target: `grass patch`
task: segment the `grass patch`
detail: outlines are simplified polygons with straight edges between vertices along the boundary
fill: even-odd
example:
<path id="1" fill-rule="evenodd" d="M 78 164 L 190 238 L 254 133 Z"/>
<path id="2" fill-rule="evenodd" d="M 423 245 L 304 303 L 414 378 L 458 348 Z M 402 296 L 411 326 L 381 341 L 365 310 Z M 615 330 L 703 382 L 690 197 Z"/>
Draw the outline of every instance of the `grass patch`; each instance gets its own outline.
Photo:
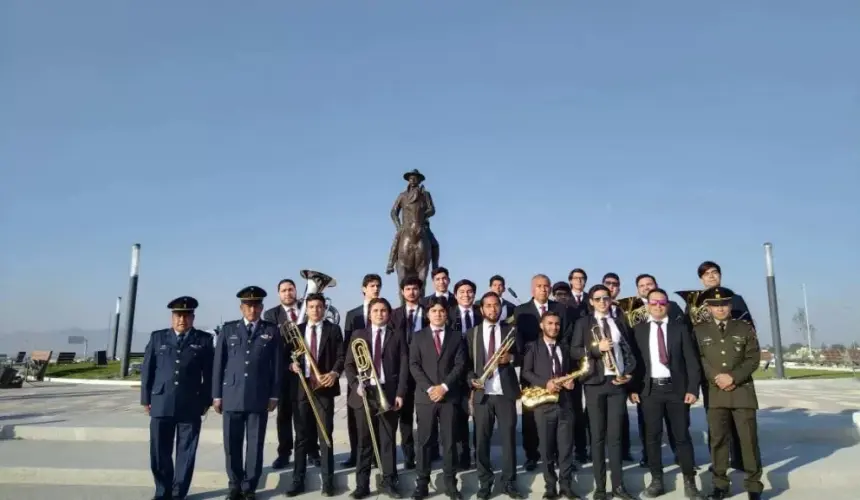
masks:
<path id="1" fill-rule="evenodd" d="M 821 379 L 844 378 L 851 378 L 855 376 L 851 371 L 839 371 L 815 369 L 789 368 L 784 369 L 786 378 L 793 379 Z M 766 371 L 760 369 L 753 373 L 754 380 L 764 380 L 776 378 L 776 368 L 772 367 Z"/>
<path id="2" fill-rule="evenodd" d="M 45 376 L 51 378 L 68 378 L 89 379 L 112 380 L 123 380 L 123 378 L 119 376 L 121 367 L 121 361 L 109 361 L 107 366 L 99 366 L 94 363 L 79 363 L 58 365 L 52 364 L 48 366 Z M 124 380 L 139 380 L 141 376 L 137 373 L 131 373 Z M 143 360 L 132 360 L 132 362 L 137 362 Z"/>

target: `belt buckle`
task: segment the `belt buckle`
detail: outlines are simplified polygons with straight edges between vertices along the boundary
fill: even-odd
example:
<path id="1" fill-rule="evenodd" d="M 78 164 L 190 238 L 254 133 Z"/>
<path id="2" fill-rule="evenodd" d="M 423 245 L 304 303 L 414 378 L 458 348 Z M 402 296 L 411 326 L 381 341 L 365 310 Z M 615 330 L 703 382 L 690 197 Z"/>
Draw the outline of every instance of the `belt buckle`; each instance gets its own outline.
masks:
<path id="1" fill-rule="evenodd" d="M 656 381 L 658 386 L 663 386 L 671 384 L 671 378 L 657 378 Z"/>

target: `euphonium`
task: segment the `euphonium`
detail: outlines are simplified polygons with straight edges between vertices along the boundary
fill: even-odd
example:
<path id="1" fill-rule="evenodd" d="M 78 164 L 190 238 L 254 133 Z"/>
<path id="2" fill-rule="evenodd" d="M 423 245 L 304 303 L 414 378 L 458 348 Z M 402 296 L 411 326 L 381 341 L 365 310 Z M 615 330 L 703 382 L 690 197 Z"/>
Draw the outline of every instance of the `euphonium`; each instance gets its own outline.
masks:
<path id="1" fill-rule="evenodd" d="M 304 341 L 303 335 L 296 324 L 290 321 L 286 321 L 280 327 L 281 333 L 286 343 L 292 346 L 292 351 L 291 356 L 294 363 L 299 363 L 299 360 L 303 355 L 317 381 L 321 378 L 319 370 L 313 357 L 310 353 Z M 320 433 L 327 445 L 331 448 L 331 441 L 315 402 L 313 392 L 308 386 L 303 373 L 296 374 L 299 379 L 308 400 L 317 424 Z"/>
<path id="2" fill-rule="evenodd" d="M 367 342 L 361 338 L 357 338 L 352 341 L 350 345 L 356 366 L 357 374 L 357 383 L 359 387 L 363 387 L 366 381 L 372 381 L 374 382 L 378 392 L 378 397 L 381 413 L 387 412 L 390 408 L 376 373 L 369 347 Z M 373 450 L 377 462 L 381 467 L 382 461 L 380 457 L 379 448 L 374 430 L 373 421 L 368 402 L 366 393 L 362 393 L 362 399 L 366 417 L 366 422 L 369 429 Z"/>
<path id="3" fill-rule="evenodd" d="M 521 397 L 522 403 L 525 408 L 532 409 L 543 404 L 552 403 L 557 403 L 559 399 L 559 393 L 551 393 L 544 387 L 531 386 L 523 389 Z M 564 376 L 552 379 L 553 382 L 560 386 L 571 380 L 575 380 L 584 376 L 591 371 L 591 364 L 587 355 L 581 361 L 577 370 Z"/>

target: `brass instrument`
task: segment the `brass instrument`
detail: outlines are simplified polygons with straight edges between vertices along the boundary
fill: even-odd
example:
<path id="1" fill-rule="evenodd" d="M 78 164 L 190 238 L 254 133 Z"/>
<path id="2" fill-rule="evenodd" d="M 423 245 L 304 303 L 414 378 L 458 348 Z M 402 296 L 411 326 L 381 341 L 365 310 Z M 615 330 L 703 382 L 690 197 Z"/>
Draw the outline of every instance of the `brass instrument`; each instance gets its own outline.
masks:
<path id="1" fill-rule="evenodd" d="M 300 276 L 307 281 L 304 297 L 313 293 L 322 293 L 325 288 L 335 288 L 337 283 L 334 278 L 324 273 L 312 270 L 305 269 L 300 271 Z M 330 299 L 326 298 L 325 307 L 324 319 L 328 320 L 334 324 L 340 324 L 340 315 L 337 309 L 331 303 Z M 306 310 L 305 299 L 303 298 L 301 308 L 296 322 L 300 324 L 306 321 Z"/>
<path id="2" fill-rule="evenodd" d="M 373 381 L 378 392 L 378 399 L 380 407 L 380 414 L 390 410 L 390 406 L 386 398 L 378 378 L 368 344 L 363 338 L 355 338 L 350 344 L 357 371 L 357 380 L 358 386 L 362 386 L 369 381 Z M 382 461 L 380 457 L 379 448 L 373 426 L 373 422 L 367 398 L 367 394 L 363 391 L 362 398 L 374 454 L 378 465 L 382 468 Z"/>
<path id="3" fill-rule="evenodd" d="M 511 330 L 502 341 L 500 348 L 496 350 L 490 360 L 485 364 L 484 371 L 481 377 L 475 380 L 482 388 L 487 380 L 495 371 L 498 367 L 499 359 L 506 354 L 516 342 L 516 327 L 511 329 Z"/>
<path id="4" fill-rule="evenodd" d="M 615 372 L 615 379 L 620 382 L 625 382 L 631 378 L 629 375 L 625 376 L 619 372 L 613 348 L 609 350 L 601 353 L 603 363 L 605 368 L 610 371 Z M 605 332 L 596 324 L 591 330 L 593 338 L 592 346 L 597 347 L 601 340 L 606 339 L 611 340 L 611 336 L 610 332 Z"/>
<path id="5" fill-rule="evenodd" d="M 557 403 L 559 399 L 559 393 L 551 393 L 544 387 L 531 386 L 523 389 L 521 397 L 523 407 L 529 409 L 533 409 L 541 405 L 549 403 Z M 580 361 L 578 369 L 564 376 L 552 379 L 554 383 L 560 386 L 572 380 L 575 380 L 588 374 L 591 370 L 591 364 L 588 356 L 586 356 Z"/>
<path id="6" fill-rule="evenodd" d="M 304 336 L 296 324 L 290 321 L 286 321 L 280 327 L 281 333 L 285 341 L 292 346 L 292 351 L 291 355 L 293 362 L 299 364 L 299 359 L 304 355 L 312 373 L 318 381 L 321 377 L 318 366 L 317 366 L 304 341 Z M 327 433 L 325 426 L 315 402 L 314 396 L 306 381 L 303 373 L 297 374 L 310 405 L 321 435 L 328 446 L 331 447 L 331 440 Z"/>
<path id="7" fill-rule="evenodd" d="M 639 324 L 646 321 L 649 315 L 644 300 L 639 297 L 626 297 L 617 301 L 617 304 L 624 314 L 630 327 L 634 327 Z"/>
<path id="8" fill-rule="evenodd" d="M 709 322 L 713 319 L 707 307 L 699 303 L 700 301 L 701 290 L 686 290 L 684 291 L 676 291 L 675 293 L 681 297 L 686 303 L 689 316 L 693 326 L 697 326 L 703 323 Z"/>

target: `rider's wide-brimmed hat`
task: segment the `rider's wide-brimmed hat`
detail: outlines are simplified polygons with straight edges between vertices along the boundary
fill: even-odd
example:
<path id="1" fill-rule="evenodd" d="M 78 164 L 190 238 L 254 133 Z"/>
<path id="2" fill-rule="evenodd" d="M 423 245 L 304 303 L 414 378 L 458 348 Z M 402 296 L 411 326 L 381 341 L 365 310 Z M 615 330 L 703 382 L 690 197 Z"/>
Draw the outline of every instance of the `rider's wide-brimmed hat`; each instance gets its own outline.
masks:
<path id="1" fill-rule="evenodd" d="M 418 170 L 414 169 L 405 173 L 403 176 L 404 180 L 408 180 L 410 176 L 417 176 L 419 180 L 419 182 L 423 182 L 425 180 L 425 176 Z"/>

